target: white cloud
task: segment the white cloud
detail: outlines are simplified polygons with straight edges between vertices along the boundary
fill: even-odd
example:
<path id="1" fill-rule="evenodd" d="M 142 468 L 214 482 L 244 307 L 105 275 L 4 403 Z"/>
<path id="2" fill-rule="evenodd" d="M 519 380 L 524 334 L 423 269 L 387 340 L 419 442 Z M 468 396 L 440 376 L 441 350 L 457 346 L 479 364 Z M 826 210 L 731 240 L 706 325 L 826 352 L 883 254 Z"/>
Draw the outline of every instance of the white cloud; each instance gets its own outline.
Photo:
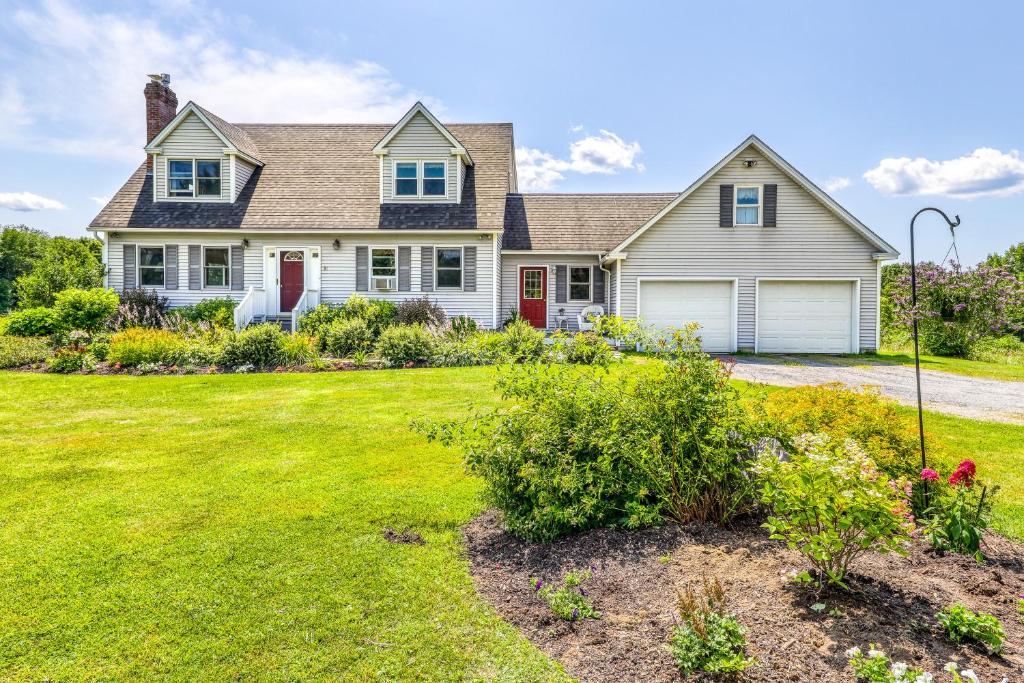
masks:
<path id="1" fill-rule="evenodd" d="M 627 142 L 614 133 L 603 129 L 596 135 L 590 135 L 570 143 L 569 159 L 561 159 L 541 150 L 523 147 L 516 149 L 517 173 L 520 189 L 524 191 L 550 190 L 557 182 L 563 180 L 566 172 L 586 174 L 615 174 L 624 170 L 644 171 L 645 167 L 636 160 L 643 150 L 638 142 Z"/>
<path id="2" fill-rule="evenodd" d="M 831 176 L 823 182 L 822 186 L 825 191 L 829 193 L 833 193 L 849 187 L 851 183 L 850 179 L 846 177 L 839 177 Z"/>
<path id="3" fill-rule="evenodd" d="M 977 148 L 969 155 L 942 161 L 935 161 L 919 157 L 914 159 L 907 157 L 881 159 L 877 167 L 864 173 L 863 177 L 880 192 L 887 195 L 944 195 L 969 199 L 990 196 L 1006 196 L 1024 191 L 1024 161 L 1016 149 L 1005 153 L 994 148 Z"/>
<path id="4" fill-rule="evenodd" d="M 64 210 L 66 207 L 59 201 L 41 196 L 30 192 L 17 192 L 15 193 L 0 193 L 0 207 L 16 211 L 26 212 L 44 210 Z"/>
<path id="5" fill-rule="evenodd" d="M 104 206 L 111 200 L 111 196 L 92 196 L 88 198 L 102 208 Z"/>
<path id="6" fill-rule="evenodd" d="M 17 62 L 0 63 L 7 76 L 0 81 L 0 144 L 47 149 L 55 152 L 141 161 L 145 130 L 142 90 L 148 73 L 169 72 L 181 106 L 191 99 L 228 120 L 238 122 L 385 122 L 397 120 L 420 96 L 395 80 L 381 65 L 364 61 L 341 62 L 311 58 L 298 53 L 272 53 L 235 46 L 226 37 L 226 21 L 217 14 L 186 3 L 175 6 L 178 16 L 142 14 L 90 13 L 59 0 L 51 0 L 32 10 L 16 11 L 10 24 L 19 47 Z M 439 108 L 437 101 L 425 100 L 435 110 Z"/>

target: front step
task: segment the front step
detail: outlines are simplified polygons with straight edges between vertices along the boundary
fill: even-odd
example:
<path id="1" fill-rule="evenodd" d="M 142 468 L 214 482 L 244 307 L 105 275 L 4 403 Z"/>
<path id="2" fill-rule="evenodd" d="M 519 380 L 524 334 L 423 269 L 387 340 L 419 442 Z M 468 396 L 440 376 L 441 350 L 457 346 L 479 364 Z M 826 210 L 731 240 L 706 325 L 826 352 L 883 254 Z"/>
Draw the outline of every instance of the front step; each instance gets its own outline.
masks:
<path id="1" fill-rule="evenodd" d="M 292 319 L 290 314 L 286 314 L 284 315 L 255 316 L 250 324 L 253 325 L 266 322 L 275 323 L 279 325 L 284 332 L 292 332 Z"/>

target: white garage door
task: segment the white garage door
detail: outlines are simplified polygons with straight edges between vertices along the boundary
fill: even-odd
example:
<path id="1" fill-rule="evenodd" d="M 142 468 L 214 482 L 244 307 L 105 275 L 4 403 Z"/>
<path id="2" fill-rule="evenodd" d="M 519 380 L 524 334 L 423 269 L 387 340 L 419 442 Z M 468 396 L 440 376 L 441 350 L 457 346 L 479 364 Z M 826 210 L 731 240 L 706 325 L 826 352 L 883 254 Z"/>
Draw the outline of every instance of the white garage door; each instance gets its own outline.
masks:
<path id="1" fill-rule="evenodd" d="M 853 351 L 854 301 L 854 283 L 850 282 L 774 281 L 761 281 L 758 286 L 757 351 L 768 353 L 848 353 Z"/>
<path id="2" fill-rule="evenodd" d="M 639 317 L 646 323 L 659 328 L 680 327 L 687 323 L 696 322 L 702 327 L 699 332 L 703 348 L 708 351 L 725 352 L 735 351 L 734 339 L 733 286 L 732 281 L 640 281 L 639 286 Z"/>

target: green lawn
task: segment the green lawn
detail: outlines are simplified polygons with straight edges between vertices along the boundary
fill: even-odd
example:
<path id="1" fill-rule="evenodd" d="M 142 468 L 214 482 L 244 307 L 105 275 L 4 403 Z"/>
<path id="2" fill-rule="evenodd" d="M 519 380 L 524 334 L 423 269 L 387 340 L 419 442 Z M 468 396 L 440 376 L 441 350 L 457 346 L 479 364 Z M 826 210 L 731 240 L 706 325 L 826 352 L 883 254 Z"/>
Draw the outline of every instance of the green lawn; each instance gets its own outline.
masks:
<path id="1" fill-rule="evenodd" d="M 941 371 L 964 375 L 1014 381 L 1024 381 L 1024 365 L 973 360 L 957 358 L 923 355 L 920 360 L 922 369 Z M 876 363 L 914 366 L 914 354 L 901 351 L 882 350 L 875 354 L 865 354 L 833 356 L 826 357 L 843 364 L 862 365 Z M 823 358 L 820 356 L 812 356 L 808 358 Z"/>
<path id="2" fill-rule="evenodd" d="M 559 670 L 476 597 L 461 550 L 458 528 L 481 510 L 479 481 L 466 475 L 456 455 L 408 430 L 411 417 L 458 415 L 493 401 L 491 368 L 313 374 L 111 377 L 0 373 L 4 394 L 0 415 L 0 680 L 490 680 L 513 681 L 565 680 Z M 934 435 L 957 457 L 975 457 L 983 474 L 1005 486 L 997 506 L 999 528 L 1024 539 L 1024 428 L 929 415 Z M 380 534 L 384 526 L 414 529 L 428 540 L 425 546 L 388 544 Z"/>

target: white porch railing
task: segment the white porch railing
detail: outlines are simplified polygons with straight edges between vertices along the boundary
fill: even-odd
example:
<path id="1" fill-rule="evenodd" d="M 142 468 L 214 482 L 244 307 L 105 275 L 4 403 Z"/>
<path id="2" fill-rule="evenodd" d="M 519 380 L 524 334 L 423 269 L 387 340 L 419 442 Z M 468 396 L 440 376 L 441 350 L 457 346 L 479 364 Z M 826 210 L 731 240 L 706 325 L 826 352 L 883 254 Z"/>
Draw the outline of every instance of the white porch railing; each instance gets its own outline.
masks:
<path id="1" fill-rule="evenodd" d="M 293 334 L 299 332 L 299 321 L 302 315 L 319 304 L 319 291 L 307 289 L 303 293 L 291 312 L 291 329 Z"/>
<path id="2" fill-rule="evenodd" d="M 263 314 L 263 299 L 262 292 L 258 295 L 256 288 L 250 287 L 243 298 L 234 309 L 234 328 L 236 332 L 241 330 L 251 323 L 255 316 Z"/>

